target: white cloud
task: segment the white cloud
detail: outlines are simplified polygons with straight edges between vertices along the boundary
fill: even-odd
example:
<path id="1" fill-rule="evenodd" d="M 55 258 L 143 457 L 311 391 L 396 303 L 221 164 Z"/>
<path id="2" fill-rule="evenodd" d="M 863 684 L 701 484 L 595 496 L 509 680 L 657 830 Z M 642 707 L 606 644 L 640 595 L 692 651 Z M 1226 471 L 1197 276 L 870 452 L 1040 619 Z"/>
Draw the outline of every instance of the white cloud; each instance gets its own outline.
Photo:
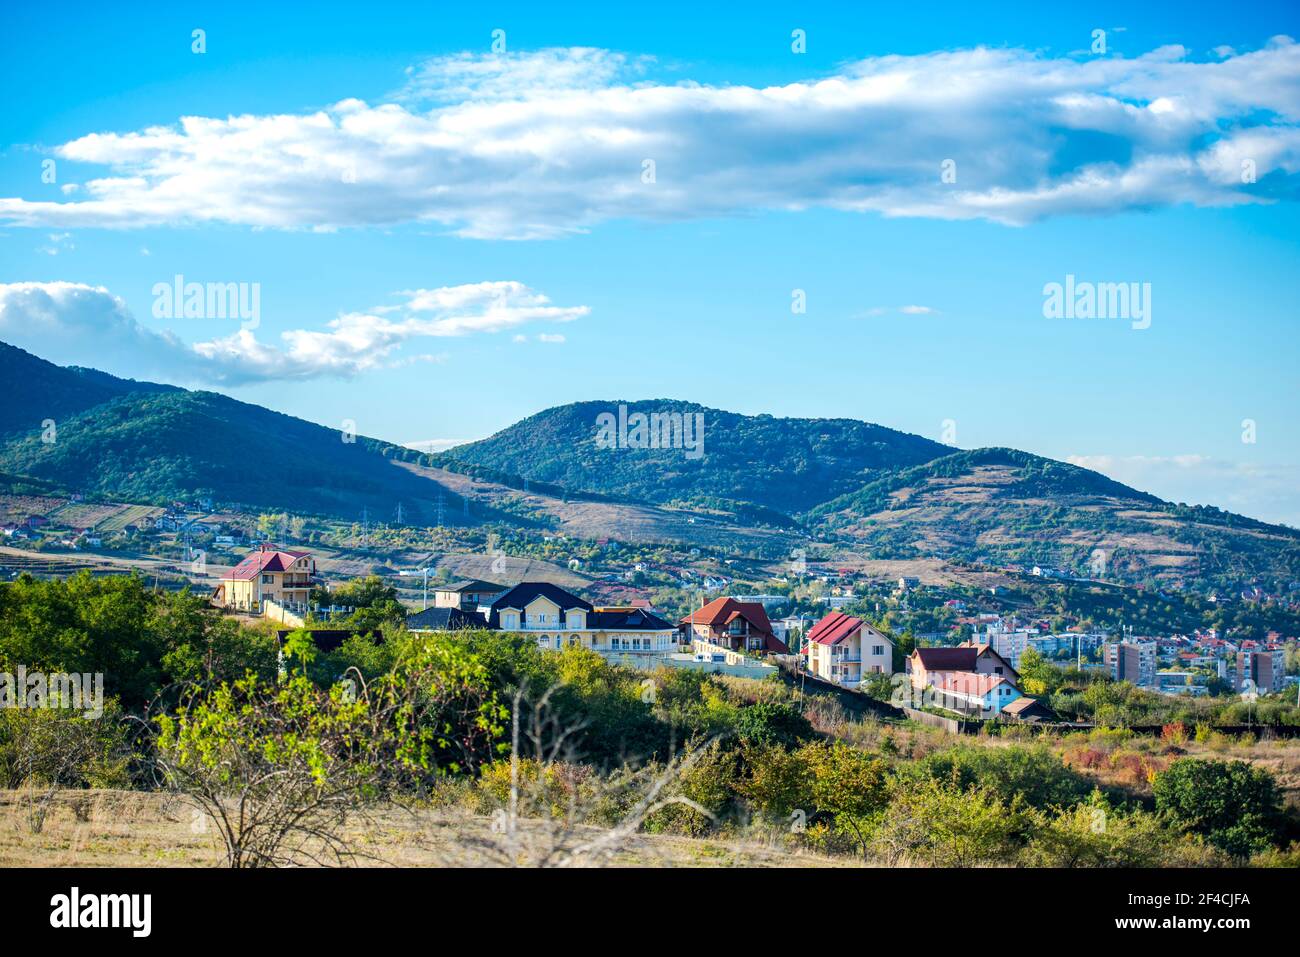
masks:
<path id="1" fill-rule="evenodd" d="M 542 333 L 537 335 L 537 340 L 544 343 L 561 344 L 566 342 L 566 337 L 561 334 L 552 334 Z"/>
<path id="2" fill-rule="evenodd" d="M 258 339 L 252 328 L 240 328 L 229 335 L 188 345 L 169 331 L 157 332 L 140 325 L 122 301 L 104 288 L 69 282 L 0 284 L 0 338 L 55 362 L 83 364 L 130 375 L 158 377 L 170 381 L 230 384 L 314 378 L 322 376 L 350 377 L 367 371 L 415 362 L 445 362 L 447 353 L 397 354 L 410 341 L 495 332 L 533 322 L 567 322 L 589 313 L 587 306 L 560 307 L 520 282 L 500 281 L 401 292 L 398 303 L 364 313 L 344 313 L 319 330 L 297 329 L 282 332 L 279 344 Z"/>
<path id="3" fill-rule="evenodd" d="M 506 56 L 459 54 L 415 66 L 394 101 L 373 105 L 352 98 L 315 113 L 182 118 L 178 125 L 86 135 L 56 147 L 60 158 L 106 168 L 64 203 L 0 197 L 0 222 L 53 228 L 215 222 L 286 228 L 326 228 L 417 222 L 438 223 L 464 236 L 513 239 L 559 236 L 616 217 L 674 219 L 817 207 L 1021 224 L 1060 214 L 1101 213 L 1174 204 L 1227 205 L 1261 202 L 1292 195 L 1300 160 L 1300 46 L 1284 36 L 1253 52 L 1222 51 L 1211 61 L 1195 61 L 1175 45 L 1129 59 L 1119 57 L 1051 58 L 1022 50 L 984 49 L 869 58 L 824 77 L 765 88 L 644 81 L 646 62 L 598 49 L 551 50 Z M 1255 160 L 1257 183 L 1242 183 L 1239 159 Z M 941 181 L 942 161 L 955 161 L 956 182 Z M 641 182 L 645 159 L 656 161 L 655 183 Z"/>
<path id="4" fill-rule="evenodd" d="M 53 233 L 48 236 L 49 244 L 40 248 L 36 251 L 52 256 L 57 256 L 60 252 L 71 251 L 77 247 L 72 243 L 70 233 Z"/>
<path id="5" fill-rule="evenodd" d="M 1199 454 L 1189 454 L 1162 456 L 1070 455 L 1067 462 L 1102 473 L 1131 487 L 1150 492 L 1170 501 L 1215 506 L 1265 521 L 1300 527 L 1300 467 L 1247 461 L 1228 461 Z"/>
<path id="6" fill-rule="evenodd" d="M 941 314 L 939 310 L 929 306 L 911 304 L 898 307 L 875 306 L 853 313 L 850 318 L 858 319 L 865 318 L 874 318 L 894 314 L 914 316 L 936 316 Z"/>

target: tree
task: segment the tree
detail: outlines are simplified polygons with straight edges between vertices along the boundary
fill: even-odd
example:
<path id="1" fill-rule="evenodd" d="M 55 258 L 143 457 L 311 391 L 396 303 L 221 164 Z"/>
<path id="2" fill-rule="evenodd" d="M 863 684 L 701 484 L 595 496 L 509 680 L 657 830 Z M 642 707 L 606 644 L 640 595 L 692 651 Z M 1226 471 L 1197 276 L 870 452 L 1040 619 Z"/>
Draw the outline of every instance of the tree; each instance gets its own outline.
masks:
<path id="1" fill-rule="evenodd" d="M 330 687 L 321 687 L 303 672 L 316 649 L 308 642 L 291 642 L 298 669 L 277 684 L 250 674 L 236 681 L 186 689 L 173 711 L 156 716 L 155 754 L 158 783 L 182 796 L 211 821 L 222 838 L 227 864 L 234 868 L 353 862 L 358 856 L 344 827 L 352 817 L 364 816 L 425 790 L 440 776 L 472 774 L 495 754 L 504 715 L 481 664 L 458 648 L 432 642 L 411 645 L 391 671 L 368 685 L 357 671 Z"/>
<path id="2" fill-rule="evenodd" d="M 1176 761 L 1155 779 L 1153 786 L 1157 810 L 1173 823 L 1204 838 L 1214 846 L 1238 859 L 1266 850 L 1275 844 L 1280 834 L 1281 818 L 1281 801 L 1273 775 L 1244 761 L 1224 761 L 1184 758 Z"/>
<path id="3" fill-rule="evenodd" d="M 812 807 L 804 809 L 832 817 L 835 831 L 865 853 L 874 820 L 888 802 L 888 766 L 883 760 L 842 742 L 808 744 L 797 752 L 807 766 L 809 778 L 808 798 Z"/>
<path id="4" fill-rule="evenodd" d="M 1021 655 L 1019 669 L 1022 687 L 1026 694 L 1039 696 L 1053 693 L 1063 682 L 1064 676 L 1061 670 L 1050 663 L 1035 649 L 1030 648 Z"/>

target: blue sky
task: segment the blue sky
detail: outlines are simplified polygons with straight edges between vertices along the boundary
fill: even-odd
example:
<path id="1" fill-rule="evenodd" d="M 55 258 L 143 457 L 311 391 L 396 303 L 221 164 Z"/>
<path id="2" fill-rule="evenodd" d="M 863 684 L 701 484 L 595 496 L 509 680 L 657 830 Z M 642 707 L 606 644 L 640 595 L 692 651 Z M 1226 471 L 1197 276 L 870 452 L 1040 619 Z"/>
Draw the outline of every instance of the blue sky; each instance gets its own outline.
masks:
<path id="1" fill-rule="evenodd" d="M 213 389 L 331 426 L 353 419 L 361 432 L 401 442 L 479 438 L 550 405 L 582 399 L 683 398 L 746 413 L 856 417 L 937 438 L 952 419 L 957 446 L 1007 445 L 1085 464 L 1158 494 L 1300 525 L 1300 340 L 1296 300 L 1300 81 L 1297 15 L 1288 5 L 1092 5 L 1071 14 L 1020 4 L 995 12 L 939 3 L 908 11 L 766 4 L 738 16 L 667 3 L 615 13 L 600 5 L 554 12 L 516 4 L 466 12 L 425 4 L 315 5 L 309 15 L 244 4 L 106 12 L 91 5 L 6 9 L 0 45 L 0 337 L 56 361 Z M 1151 284 L 1151 322 L 1044 318 L 1043 287 L 1069 275 L 1082 281 Z M 154 316 L 155 285 L 180 274 L 190 281 L 258 284 L 261 321 Z M 956 183 L 941 182 L 942 160 L 955 159 Z M 1256 182 L 1239 182 L 1241 160 L 1256 164 Z M 206 53 L 191 52 L 193 29 L 205 30 Z M 806 31 L 806 53 L 792 52 L 792 30 Z M 805 292 L 807 312 L 791 312 L 793 291 Z M 492 50 L 493 30 L 505 30 L 505 53 Z"/>

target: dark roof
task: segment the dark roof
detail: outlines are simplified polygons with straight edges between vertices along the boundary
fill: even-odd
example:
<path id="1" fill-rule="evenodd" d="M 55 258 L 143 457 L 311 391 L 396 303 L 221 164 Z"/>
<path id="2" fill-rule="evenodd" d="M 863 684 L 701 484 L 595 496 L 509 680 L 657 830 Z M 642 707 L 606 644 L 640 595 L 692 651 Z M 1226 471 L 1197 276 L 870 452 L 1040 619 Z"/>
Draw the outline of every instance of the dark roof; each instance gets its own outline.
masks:
<path id="1" fill-rule="evenodd" d="M 354 635 L 363 635 L 370 638 L 377 644 L 383 643 L 383 635 L 381 631 L 369 632 L 361 632 L 345 629 L 322 629 L 312 628 L 307 630 L 318 650 L 327 653 L 337 650 L 346 639 Z M 276 631 L 278 645 L 283 645 L 284 640 L 293 630 L 288 629 Z"/>
<path id="2" fill-rule="evenodd" d="M 459 608 L 434 608 L 425 609 L 418 613 L 408 616 L 406 620 L 407 628 L 414 631 L 448 631 L 487 628 L 487 622 L 484 616 L 477 612 L 466 611 Z"/>
<path id="3" fill-rule="evenodd" d="M 612 610 L 608 609 L 597 609 L 587 615 L 588 628 L 598 629 L 674 630 L 674 625 L 640 608 L 627 609 L 621 608 Z"/>
<path id="4" fill-rule="evenodd" d="M 482 580 L 473 579 L 469 580 L 463 580 L 444 585 L 437 586 L 436 590 L 443 592 L 488 591 L 505 592 L 508 586 Z"/>
<path id="5" fill-rule="evenodd" d="M 488 622 L 490 628 L 499 628 L 499 610 L 510 608 L 522 610 L 538 596 L 546 597 L 560 607 L 560 620 L 564 622 L 566 609 L 580 609 L 589 613 L 593 606 L 588 602 L 557 586 L 547 582 L 523 582 L 501 595 L 491 604 Z"/>
<path id="6" fill-rule="evenodd" d="M 968 643 L 957 646 L 916 648 L 914 652 L 920 659 L 922 666 L 928 671 L 975 671 L 977 659 L 982 655 L 987 654 L 1001 661 L 1010 674 L 1019 677 L 1019 672 L 988 644 L 974 645 Z"/>
<path id="7" fill-rule="evenodd" d="M 973 647 L 965 647 L 933 647 L 917 648 L 914 653 L 918 656 L 923 667 L 928 671 L 975 671 L 978 650 Z"/>

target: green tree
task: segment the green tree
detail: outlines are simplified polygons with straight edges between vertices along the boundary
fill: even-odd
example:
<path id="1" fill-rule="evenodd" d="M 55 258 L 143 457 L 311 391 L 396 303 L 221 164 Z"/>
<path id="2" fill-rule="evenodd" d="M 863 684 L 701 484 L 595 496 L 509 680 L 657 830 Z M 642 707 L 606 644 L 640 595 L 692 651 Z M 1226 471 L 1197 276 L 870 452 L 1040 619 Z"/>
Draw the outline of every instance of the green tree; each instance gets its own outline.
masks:
<path id="1" fill-rule="evenodd" d="M 1153 788 L 1157 810 L 1173 823 L 1206 839 L 1209 843 L 1238 859 L 1266 850 L 1278 840 L 1281 823 L 1281 801 L 1274 778 L 1266 771 L 1243 761 L 1224 761 L 1184 758 L 1176 761 L 1154 779 Z"/>

